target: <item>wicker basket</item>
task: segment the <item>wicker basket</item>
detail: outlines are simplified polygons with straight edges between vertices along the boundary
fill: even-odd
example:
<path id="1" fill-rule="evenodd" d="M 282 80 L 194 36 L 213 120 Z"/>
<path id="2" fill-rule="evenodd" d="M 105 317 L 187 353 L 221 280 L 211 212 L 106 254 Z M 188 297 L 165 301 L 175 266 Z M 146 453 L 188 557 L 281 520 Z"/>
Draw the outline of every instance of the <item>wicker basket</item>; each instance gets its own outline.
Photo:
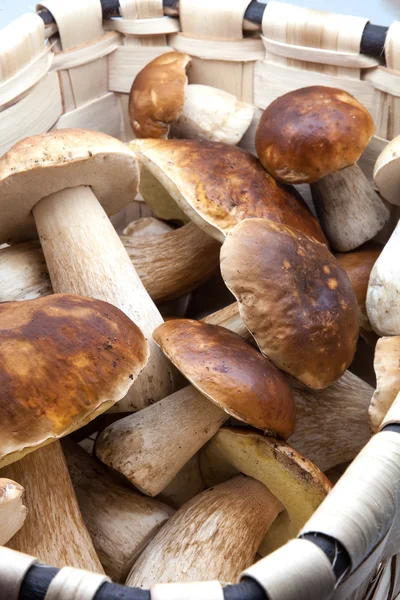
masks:
<path id="1" fill-rule="evenodd" d="M 324 13 L 273 1 L 267 4 L 260 27 L 244 18 L 250 0 L 201 0 L 201 16 L 198 0 L 179 0 L 179 19 L 166 16 L 162 0 L 119 0 L 121 18 L 103 18 L 106 0 L 44 0 L 40 6 L 52 14 L 55 22 L 47 24 L 36 14 L 25 15 L 0 33 L 0 156 L 23 137 L 55 129 L 75 127 L 101 131 L 127 142 L 134 137 L 127 117 L 128 95 L 133 79 L 146 63 L 172 48 L 190 54 L 193 58 L 189 81 L 219 87 L 256 106 L 256 118 L 240 145 L 254 152 L 254 134 L 261 110 L 277 97 L 291 90 L 307 85 L 324 85 L 342 88 L 357 97 L 373 114 L 377 132 L 361 159 L 361 167 L 371 181 L 374 161 L 387 142 L 400 133 L 400 22 L 394 22 L 387 32 L 383 56 L 373 57 L 359 53 L 367 23 L 363 18 Z M 391 600 L 400 594 L 399 562 L 400 550 L 400 404 L 395 402 L 379 432 L 370 440 L 296 539 L 249 568 L 240 584 L 223 586 L 219 582 L 155 585 L 151 592 L 104 583 L 105 577 L 71 569 L 60 570 L 58 591 L 53 590 L 45 598 L 156 600 L 321 600 L 328 599 Z M 2 547 L 0 551 L 0 600 L 40 600 L 59 569 L 43 567 L 33 558 Z M 117 218 L 117 225 L 146 214 L 146 207 L 139 201 Z"/>

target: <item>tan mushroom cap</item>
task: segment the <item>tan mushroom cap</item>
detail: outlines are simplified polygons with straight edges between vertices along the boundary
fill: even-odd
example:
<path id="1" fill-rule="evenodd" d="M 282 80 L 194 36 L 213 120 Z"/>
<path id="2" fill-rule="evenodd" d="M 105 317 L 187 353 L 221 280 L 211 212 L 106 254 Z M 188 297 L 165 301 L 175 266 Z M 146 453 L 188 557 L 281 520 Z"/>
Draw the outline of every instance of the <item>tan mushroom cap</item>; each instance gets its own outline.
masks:
<path id="1" fill-rule="evenodd" d="M 156 58 L 145 66 L 137 75 L 132 85 L 129 98 L 129 113 L 131 124 L 135 134 L 139 138 L 167 138 L 171 124 L 177 120 L 182 111 L 185 100 L 185 91 L 188 81 L 185 68 L 192 62 L 190 56 L 179 52 L 169 52 Z"/>
<path id="2" fill-rule="evenodd" d="M 16 143 L 0 160 L 0 243 L 22 241 L 30 238 L 34 225 L 32 210 L 41 199 L 64 189 L 89 185 L 108 215 L 115 214 L 135 198 L 138 189 L 139 169 L 136 157 L 126 144 L 103 133 L 77 129 L 62 129 L 26 138 Z"/>
<path id="3" fill-rule="evenodd" d="M 0 546 L 5 545 L 23 525 L 27 514 L 27 510 L 23 503 L 24 488 L 19 484 L 12 480 L 5 478 L 0 478 Z"/>
<path id="4" fill-rule="evenodd" d="M 262 555 L 270 553 L 297 535 L 301 529 L 332 488 L 331 483 L 319 469 L 285 442 L 267 437 L 250 430 L 227 427 L 221 429 L 201 451 L 200 457 L 203 474 L 208 485 L 214 485 L 231 478 L 241 472 L 263 483 L 276 498 L 282 503 L 286 510 L 280 514 L 268 530 L 260 549 Z"/>
<path id="5" fill-rule="evenodd" d="M 232 416 L 263 430 L 274 431 L 285 439 L 293 433 L 295 424 L 295 405 L 292 393 L 282 374 L 267 360 L 240 337 L 224 328 L 192 320 L 180 319 L 167 322 L 159 326 L 153 334 L 154 339 L 166 355 L 191 383 L 196 388 L 206 397 Z"/>
<path id="6" fill-rule="evenodd" d="M 136 140 L 131 144 L 144 168 L 148 170 L 162 185 L 183 212 L 204 231 L 221 242 L 229 231 L 240 221 L 245 218 L 256 217 L 265 218 L 292 226 L 314 237 L 321 242 L 326 243 L 326 239 L 318 223 L 299 194 L 294 188 L 277 183 L 262 167 L 258 160 L 251 154 L 243 149 L 216 142 L 193 140 Z M 151 199 L 144 198 L 151 204 Z"/>
<path id="7" fill-rule="evenodd" d="M 124 397 L 134 380 L 146 364 L 148 357 L 148 344 L 140 330 L 122 311 L 103 301 L 76 296 L 59 294 L 23 302 L 0 303 L 0 375 L 2 383 L 0 387 L 0 467 L 20 459 L 30 452 L 81 427 Z"/>
<path id="8" fill-rule="evenodd" d="M 340 89 L 321 86 L 309 86 L 292 91 L 276 99 L 265 109 L 257 127 L 256 138 L 256 149 L 260 160 L 267 171 L 280 181 L 288 183 L 311 183 L 356 163 L 375 131 L 373 119 L 365 107 L 350 94 Z"/>
<path id="9" fill-rule="evenodd" d="M 351 362 L 355 352 L 359 330 L 359 316 L 357 300 L 347 275 L 326 247 L 300 232 L 286 226 L 263 219 L 246 219 L 237 225 L 227 237 L 221 249 L 221 273 L 226 284 L 238 300 L 240 315 L 262 352 L 278 367 L 308 386 L 317 389 L 327 387 L 342 375 Z"/>
<path id="10" fill-rule="evenodd" d="M 383 198 L 392 204 L 400 207 L 400 134 L 386 145 L 380 154 L 375 164 L 373 176 L 379 191 Z"/>
<path id="11" fill-rule="evenodd" d="M 345 271 L 351 283 L 357 298 L 360 314 L 360 325 L 364 330 L 368 331 L 372 330 L 368 317 L 366 309 L 366 301 L 369 278 L 372 269 L 382 250 L 382 245 L 371 242 L 360 247 L 356 250 L 352 252 L 340 253 L 336 254 L 336 258 L 339 264 Z"/>

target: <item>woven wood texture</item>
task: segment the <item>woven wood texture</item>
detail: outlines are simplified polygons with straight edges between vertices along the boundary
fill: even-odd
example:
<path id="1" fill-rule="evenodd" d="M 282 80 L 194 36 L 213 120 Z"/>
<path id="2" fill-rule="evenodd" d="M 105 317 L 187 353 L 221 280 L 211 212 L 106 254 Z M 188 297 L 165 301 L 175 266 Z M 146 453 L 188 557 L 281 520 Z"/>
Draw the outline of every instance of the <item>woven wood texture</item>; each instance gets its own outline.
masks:
<path id="1" fill-rule="evenodd" d="M 360 54 L 360 43 L 366 19 L 322 12 L 274 1 L 268 2 L 261 29 L 243 32 L 243 17 L 250 0 L 202 0 L 199 19 L 199 0 L 179 0 L 180 21 L 163 16 L 162 0 L 120 0 L 122 17 L 102 21 L 100 0 L 44 0 L 39 4 L 52 12 L 57 25 L 45 27 L 38 15 L 25 15 L 0 32 L 0 156 L 19 139 L 53 129 L 79 127 L 101 131 L 127 142 L 134 137 L 128 118 L 128 96 L 133 79 L 146 64 L 160 54 L 176 49 L 193 56 L 188 81 L 224 89 L 257 108 L 253 122 L 240 144 L 254 153 L 254 133 L 262 109 L 282 94 L 305 85 L 325 85 L 342 88 L 354 95 L 370 110 L 376 125 L 376 134 L 360 160 L 360 166 L 371 181 L 374 161 L 388 141 L 400 134 L 400 22 L 392 23 L 385 44 L 386 63 Z M 365 449 L 360 460 L 347 470 L 346 475 L 310 521 L 311 530 L 323 531 L 340 539 L 350 548 L 355 570 L 347 583 L 333 592 L 329 568 L 324 581 L 318 581 L 312 563 L 306 566 L 321 589 L 320 600 L 329 597 L 353 600 L 394 600 L 400 592 L 400 535 L 392 533 L 400 521 L 397 511 L 399 500 L 394 489 L 393 478 L 398 477 L 400 445 L 395 434 L 381 433 Z M 114 220 L 120 229 L 124 222 L 148 214 L 143 202 L 136 202 Z M 290 584 L 287 580 L 281 594 L 267 556 L 263 573 L 272 573 L 275 599 L 282 600 Z M 383 522 L 383 505 L 387 505 L 386 515 L 393 516 L 395 526 L 388 532 L 389 523 Z M 313 597 L 312 578 L 306 582 L 302 599 Z M 400 422 L 399 407 L 391 413 L 391 422 Z M 359 497 L 362 489 L 370 507 L 368 513 Z"/>

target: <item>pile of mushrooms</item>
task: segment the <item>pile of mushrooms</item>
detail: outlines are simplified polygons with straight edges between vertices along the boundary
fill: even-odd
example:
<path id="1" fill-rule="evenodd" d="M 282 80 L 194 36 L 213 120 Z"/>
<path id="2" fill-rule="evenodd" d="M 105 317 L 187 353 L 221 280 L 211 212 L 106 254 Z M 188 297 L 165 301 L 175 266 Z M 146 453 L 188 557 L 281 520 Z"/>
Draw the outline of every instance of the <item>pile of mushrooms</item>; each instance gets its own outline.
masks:
<path id="1" fill-rule="evenodd" d="M 255 108 L 216 88 L 189 83 L 191 57 L 172 51 L 153 60 L 134 78 L 129 101 L 129 116 L 136 138 L 127 144 L 99 132 L 72 129 L 58 130 L 20 140 L 0 161 L 0 305 L 0 543 L 56 566 L 69 565 L 108 575 L 115 582 L 146 589 L 157 583 L 214 580 L 235 583 L 244 569 L 295 537 L 330 491 L 335 480 L 377 430 L 400 391 L 400 273 L 396 256 L 399 225 L 384 248 L 375 238 L 389 218 L 386 202 L 400 205 L 399 137 L 387 145 L 375 165 L 375 189 L 356 164 L 375 130 L 369 111 L 345 91 L 326 87 L 306 87 L 277 98 L 262 114 L 254 140 L 258 157 L 237 146 L 255 116 Z M 120 236 L 109 219 L 140 195 L 153 215 L 126 225 Z M 362 348 L 372 356 L 367 381 L 376 380 L 376 390 L 356 372 Z M 317 219 L 293 184 L 310 183 Z"/>

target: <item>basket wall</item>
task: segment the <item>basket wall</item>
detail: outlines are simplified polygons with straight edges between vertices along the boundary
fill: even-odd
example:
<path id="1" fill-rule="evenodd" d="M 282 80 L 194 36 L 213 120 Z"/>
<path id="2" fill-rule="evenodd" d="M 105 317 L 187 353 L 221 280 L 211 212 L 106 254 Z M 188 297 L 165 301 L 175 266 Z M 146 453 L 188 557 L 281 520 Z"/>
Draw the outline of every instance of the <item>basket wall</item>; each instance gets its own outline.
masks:
<path id="1" fill-rule="evenodd" d="M 374 162 L 387 141 L 400 133 L 400 21 L 390 27 L 386 42 L 386 65 L 358 53 L 366 19 L 319 12 L 278 2 L 268 2 L 260 34 L 256 26 L 242 21 L 250 0 L 202 0 L 200 17 L 198 0 L 179 0 L 180 20 L 164 17 L 162 0 L 120 0 L 122 19 L 102 21 L 100 0 L 45 0 L 40 4 L 51 11 L 58 25 L 45 28 L 39 16 L 32 14 L 19 19 L 4 30 L 0 38 L 0 155 L 4 153 L 19 139 L 53 129 L 79 127 L 101 131 L 126 141 L 134 137 L 127 116 L 128 96 L 133 79 L 145 64 L 160 54 L 174 49 L 191 54 L 193 61 L 189 76 L 190 82 L 212 85 L 228 91 L 258 107 L 253 124 L 241 142 L 242 146 L 253 152 L 255 130 L 261 111 L 275 98 L 291 90 L 307 85 L 325 85 L 343 88 L 354 95 L 369 109 L 376 123 L 376 133 L 359 164 L 371 181 Z M 400 552 L 400 542 L 396 539 L 386 549 L 385 561 L 380 563 L 380 552 L 374 554 L 358 585 L 358 591 L 347 595 L 337 591 L 334 597 L 358 600 L 390 600 L 400 593 L 396 552 Z M 147 207 L 139 202 L 132 204 L 128 215 L 119 215 L 120 222 L 147 214 Z"/>

